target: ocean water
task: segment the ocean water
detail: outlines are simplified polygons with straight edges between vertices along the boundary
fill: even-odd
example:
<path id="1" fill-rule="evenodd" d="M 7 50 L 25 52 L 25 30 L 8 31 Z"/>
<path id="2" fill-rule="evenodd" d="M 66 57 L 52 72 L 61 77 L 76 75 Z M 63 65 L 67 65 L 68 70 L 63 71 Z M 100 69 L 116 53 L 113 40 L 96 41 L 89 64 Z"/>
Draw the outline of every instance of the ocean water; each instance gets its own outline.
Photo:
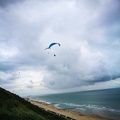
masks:
<path id="1" fill-rule="evenodd" d="M 94 91 L 76 92 L 69 93 L 55 94 L 40 96 L 31 96 L 31 100 L 32 99 L 39 101 L 45 102 L 49 104 L 51 104 L 61 109 L 67 109 L 80 112 L 81 113 L 87 115 L 97 115 L 108 118 L 115 120 L 120 120 L 120 88 L 115 88 L 117 89 L 98 90 Z"/>

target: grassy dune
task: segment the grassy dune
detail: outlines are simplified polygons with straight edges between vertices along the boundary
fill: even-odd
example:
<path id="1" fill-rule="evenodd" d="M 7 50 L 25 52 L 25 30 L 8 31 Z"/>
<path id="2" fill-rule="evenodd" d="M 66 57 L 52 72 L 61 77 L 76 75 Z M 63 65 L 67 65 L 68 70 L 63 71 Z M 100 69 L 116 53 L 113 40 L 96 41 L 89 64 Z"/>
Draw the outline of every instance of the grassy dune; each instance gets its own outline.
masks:
<path id="1" fill-rule="evenodd" d="M 62 116 L 59 116 L 53 113 L 46 111 L 45 110 L 34 105 L 28 102 L 22 98 L 14 94 L 9 92 L 2 88 L 0 88 L 0 120 L 68 120 L 68 119 Z"/>

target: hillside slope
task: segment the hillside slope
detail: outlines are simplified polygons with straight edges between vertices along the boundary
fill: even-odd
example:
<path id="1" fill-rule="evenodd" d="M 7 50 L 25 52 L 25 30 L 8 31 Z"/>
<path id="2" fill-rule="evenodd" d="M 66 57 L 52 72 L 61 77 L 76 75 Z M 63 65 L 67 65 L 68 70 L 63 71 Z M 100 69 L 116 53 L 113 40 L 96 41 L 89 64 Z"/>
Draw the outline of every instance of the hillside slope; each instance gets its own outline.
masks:
<path id="1" fill-rule="evenodd" d="M 67 120 L 67 119 L 61 116 L 59 116 L 53 113 L 43 110 L 43 109 L 36 106 L 28 102 L 22 98 L 14 94 L 9 92 L 2 88 L 0 88 L 0 120 Z"/>

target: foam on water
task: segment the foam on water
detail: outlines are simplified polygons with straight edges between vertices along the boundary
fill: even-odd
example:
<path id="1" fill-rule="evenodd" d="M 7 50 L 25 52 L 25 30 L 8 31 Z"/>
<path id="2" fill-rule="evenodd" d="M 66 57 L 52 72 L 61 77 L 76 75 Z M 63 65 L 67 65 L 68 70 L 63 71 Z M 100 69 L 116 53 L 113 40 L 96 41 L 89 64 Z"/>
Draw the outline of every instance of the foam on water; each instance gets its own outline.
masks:
<path id="1" fill-rule="evenodd" d="M 58 103 L 54 106 L 61 108 L 59 107 L 62 106 L 62 105 L 66 107 L 66 108 L 63 109 L 70 109 L 68 108 L 73 109 L 71 108 L 75 109 L 79 109 L 81 108 L 88 109 L 96 110 L 100 110 L 104 111 L 102 110 L 107 111 L 116 112 L 120 113 L 120 110 L 109 108 L 103 106 L 93 105 L 90 104 L 86 105 L 85 104 L 81 105 L 72 103 Z"/>
<path id="2" fill-rule="evenodd" d="M 120 115 L 120 108 L 119 110 L 117 109 L 108 108 L 104 106 L 93 105 L 89 104 L 88 105 L 84 104 L 78 105 L 80 104 L 68 103 L 61 103 L 57 104 L 57 106 L 55 105 L 57 107 L 62 109 L 66 109 L 76 111 L 86 115 L 99 115 L 104 117 L 111 118 L 115 120 L 119 120 L 118 119 Z M 116 114 L 116 118 L 115 116 Z M 114 119 L 113 117 L 114 115 Z"/>

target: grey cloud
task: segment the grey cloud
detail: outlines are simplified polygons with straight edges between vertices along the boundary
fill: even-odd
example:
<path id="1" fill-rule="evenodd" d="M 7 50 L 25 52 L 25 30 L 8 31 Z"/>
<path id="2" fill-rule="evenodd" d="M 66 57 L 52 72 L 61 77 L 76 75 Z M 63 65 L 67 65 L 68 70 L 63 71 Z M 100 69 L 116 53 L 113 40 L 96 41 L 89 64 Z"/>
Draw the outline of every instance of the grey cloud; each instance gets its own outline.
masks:
<path id="1" fill-rule="evenodd" d="M 28 89 L 32 89 L 34 87 L 32 85 L 28 85 L 27 87 Z"/>
<path id="2" fill-rule="evenodd" d="M 0 60 L 0 71 L 7 71 L 14 70 L 16 67 L 15 63 L 9 63 L 8 61 L 4 62 L 3 61 L 1 62 Z"/>
<path id="3" fill-rule="evenodd" d="M 118 79 L 116 78 L 120 78 L 120 75 L 115 75 L 113 76 L 110 75 L 106 76 L 101 76 L 95 79 L 96 80 L 88 81 L 89 84 L 94 84 L 98 82 L 102 82 Z"/>
<path id="4" fill-rule="evenodd" d="M 14 81 L 19 78 L 18 74 L 16 74 L 12 72 L 8 71 L 10 72 L 6 71 L 8 72 L 5 71 L 3 72 L 4 71 L 0 71 L 0 83 L 1 85 L 4 84 L 12 84 L 13 82 Z M 3 73 L 2 75 L 1 72 Z"/>
<path id="5" fill-rule="evenodd" d="M 73 58 L 72 53 L 72 52 L 68 52 L 72 55 L 70 56 L 69 57 L 69 61 L 68 59 L 64 57 L 64 63 L 66 59 L 67 60 L 66 63 L 63 64 L 65 65 L 58 63 L 63 60 L 59 60 L 61 61 L 57 60 L 57 62 L 55 63 L 47 66 L 51 66 L 50 69 L 52 75 L 51 76 L 51 77 L 48 76 L 47 78 L 45 77 L 43 82 L 50 88 L 57 89 L 57 88 L 61 89 L 65 88 L 78 87 L 85 85 L 89 85 L 88 84 L 92 85 L 98 82 L 103 82 L 108 81 L 112 79 L 118 78 L 120 74 L 120 71 L 117 69 L 116 68 L 117 66 L 113 68 L 113 66 L 112 69 L 113 69 L 112 72 L 110 66 L 107 66 L 107 62 L 104 62 L 104 60 L 96 62 L 95 59 L 93 63 L 89 62 L 89 59 L 85 60 L 84 61 L 80 60 L 82 56 L 81 56 L 77 54 L 75 58 L 75 53 Z M 93 65 L 91 67 L 91 64 L 95 64 Z M 65 52 L 64 53 L 65 55 Z M 74 61 L 71 61 L 72 60 Z"/>
<path id="6" fill-rule="evenodd" d="M 104 7 L 103 12 L 104 13 L 102 13 L 104 17 L 102 18 L 101 22 L 104 23 L 105 27 L 107 25 L 111 25 L 112 26 L 114 24 L 118 24 L 119 26 L 120 22 L 119 23 L 120 19 L 120 13 L 119 15 L 120 7 L 120 1 L 118 0 L 114 0 L 116 1 L 111 1 L 110 4 L 109 3 L 107 7 L 110 9 L 105 9 Z"/>
<path id="7" fill-rule="evenodd" d="M 9 5 L 13 4 L 24 1 L 26 0 L 0 0 L 0 6 L 3 7 L 7 7 Z"/>
<path id="8" fill-rule="evenodd" d="M 115 0 L 113 5 L 111 1 L 109 2 L 105 2 L 100 0 L 96 0 L 88 1 L 90 0 L 82 1 L 46 1 L 47 2 L 39 1 L 32 1 L 26 0 L 25 2 L 19 3 L 8 7 L 8 12 L 3 9 L 0 12 L 0 23 L 1 27 L 0 32 L 1 40 L 0 38 L 1 47 L 8 46 L 12 49 L 14 46 L 18 52 L 13 56 L 8 58 L 4 61 L 0 60 L 0 70 L 5 72 L 9 71 L 11 72 L 17 70 L 22 67 L 31 68 L 36 68 L 43 69 L 45 73 L 43 79 L 43 85 L 49 88 L 54 89 L 59 89 L 77 87 L 84 85 L 93 84 L 103 81 L 108 81 L 112 78 L 114 79 L 119 77 L 120 73 L 119 66 L 120 62 L 119 33 L 119 26 L 115 28 L 114 25 L 115 24 L 119 25 L 119 1 Z M 61 46 L 59 50 L 55 51 L 56 57 L 53 56 L 54 52 L 51 50 L 49 54 L 45 49 L 50 43 L 55 41 L 60 42 Z M 31 88 L 34 86 L 27 86 L 27 88 Z M 18 79 L 13 76 L 13 80 Z M 45 75 L 48 73 L 50 76 Z"/>

